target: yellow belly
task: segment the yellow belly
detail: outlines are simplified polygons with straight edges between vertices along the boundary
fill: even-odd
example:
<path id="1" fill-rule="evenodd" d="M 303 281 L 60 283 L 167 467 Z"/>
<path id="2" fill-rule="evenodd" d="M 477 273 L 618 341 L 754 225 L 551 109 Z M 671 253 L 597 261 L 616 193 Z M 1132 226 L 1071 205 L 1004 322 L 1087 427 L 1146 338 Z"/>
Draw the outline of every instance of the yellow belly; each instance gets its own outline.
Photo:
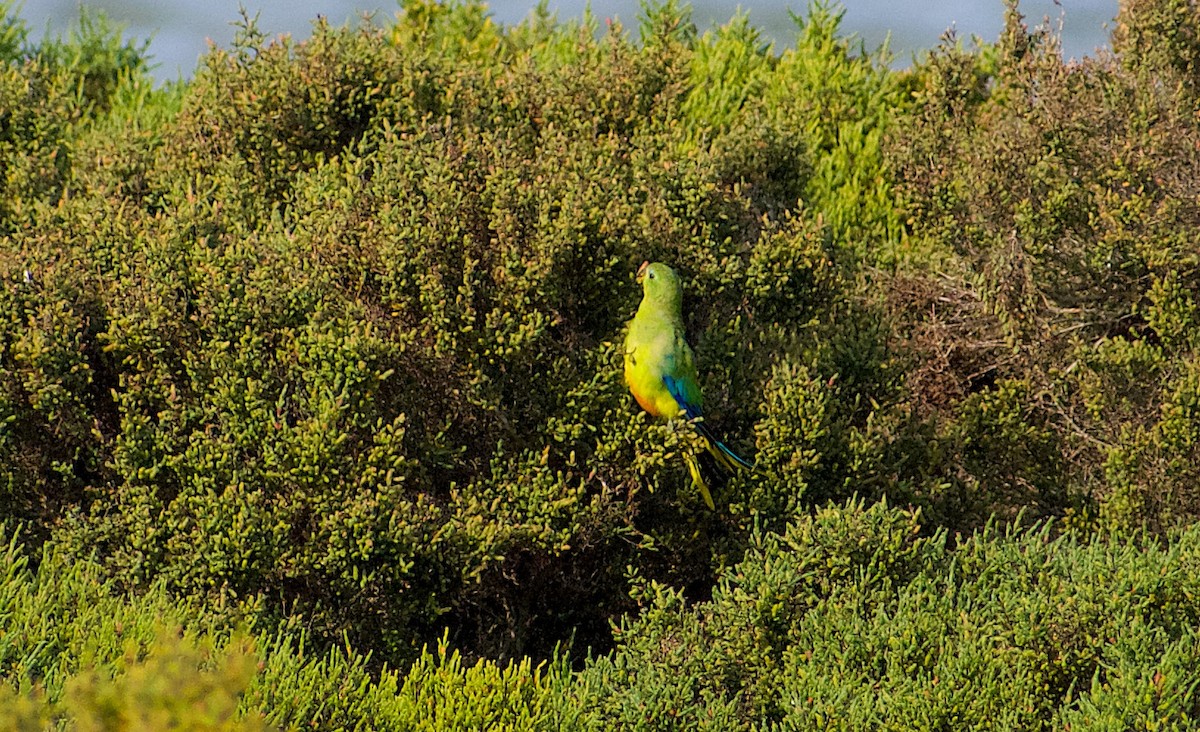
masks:
<path id="1" fill-rule="evenodd" d="M 681 410 L 677 402 L 667 389 L 661 378 L 654 375 L 650 369 L 636 363 L 628 354 L 625 358 L 624 376 L 631 392 L 641 407 L 655 417 L 667 419 L 677 416 Z"/>

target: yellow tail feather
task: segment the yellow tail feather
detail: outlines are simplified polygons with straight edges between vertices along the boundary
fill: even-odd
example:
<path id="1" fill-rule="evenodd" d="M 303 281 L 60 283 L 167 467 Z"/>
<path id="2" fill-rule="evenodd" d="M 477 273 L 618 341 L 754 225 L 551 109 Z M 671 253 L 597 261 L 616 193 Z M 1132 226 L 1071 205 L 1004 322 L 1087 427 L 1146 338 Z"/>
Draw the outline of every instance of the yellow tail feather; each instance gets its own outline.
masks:
<path id="1" fill-rule="evenodd" d="M 727 473 L 732 475 L 743 468 L 735 462 L 713 442 L 706 440 L 707 450 L 713 457 L 721 468 Z"/>
<path id="2" fill-rule="evenodd" d="M 696 456 L 686 452 L 684 456 L 693 482 L 699 491 L 707 506 L 711 510 L 715 510 L 715 505 L 709 489 L 701 473 L 699 464 Z"/>

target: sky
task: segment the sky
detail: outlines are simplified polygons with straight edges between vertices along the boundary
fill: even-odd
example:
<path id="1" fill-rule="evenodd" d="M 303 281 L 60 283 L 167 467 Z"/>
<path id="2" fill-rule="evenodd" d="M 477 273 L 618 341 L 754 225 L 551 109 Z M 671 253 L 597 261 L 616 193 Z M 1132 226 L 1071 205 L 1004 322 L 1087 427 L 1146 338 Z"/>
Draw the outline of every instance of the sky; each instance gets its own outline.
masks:
<path id="1" fill-rule="evenodd" d="M 86 4 L 126 27 L 126 37 L 149 39 L 157 79 L 189 78 L 210 41 L 224 47 L 233 39 L 241 5 L 257 16 L 259 29 L 270 35 L 286 33 L 298 39 L 309 35 L 312 19 L 322 15 L 335 25 L 357 22 L 368 12 L 382 23 L 398 12 L 398 3 L 374 3 L 367 0 L 292 0 L 269 2 L 262 0 L 90 0 Z M 897 2 L 893 0 L 844 0 L 844 31 L 857 35 L 872 49 L 888 38 L 898 66 L 907 65 L 915 52 L 935 46 L 946 29 L 953 28 L 960 37 L 978 36 L 995 41 L 1003 24 L 1003 0 L 928 0 L 924 2 Z M 1062 22 L 1064 56 L 1081 58 L 1108 44 L 1108 33 L 1117 10 L 1117 0 L 1025 0 L 1020 7 L 1031 26 L 1047 18 L 1055 25 Z M 46 32 L 61 34 L 80 16 L 79 0 L 26 0 L 18 7 L 36 40 Z M 788 7 L 802 12 L 808 0 L 748 0 L 740 6 L 749 13 L 751 23 L 780 46 L 789 45 L 792 33 Z M 693 0 L 693 19 L 702 30 L 728 21 L 739 6 L 710 0 Z M 601 18 L 618 17 L 628 26 L 637 23 L 639 0 L 591 1 L 592 13 Z M 536 0 L 498 0 L 488 4 L 495 21 L 505 24 L 519 23 L 536 4 Z M 562 19 L 580 17 L 588 0 L 550 0 L 548 7 Z"/>

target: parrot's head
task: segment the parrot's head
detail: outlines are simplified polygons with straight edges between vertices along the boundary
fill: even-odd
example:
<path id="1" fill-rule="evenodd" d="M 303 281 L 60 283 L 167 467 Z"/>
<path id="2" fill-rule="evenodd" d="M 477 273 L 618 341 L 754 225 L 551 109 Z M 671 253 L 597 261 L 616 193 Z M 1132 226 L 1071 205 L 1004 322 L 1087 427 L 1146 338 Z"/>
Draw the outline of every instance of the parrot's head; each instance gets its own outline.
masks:
<path id="1" fill-rule="evenodd" d="M 644 262 L 638 269 L 636 280 L 642 285 L 644 298 L 661 305 L 678 307 L 681 300 L 681 284 L 679 276 L 671 267 L 661 263 Z"/>

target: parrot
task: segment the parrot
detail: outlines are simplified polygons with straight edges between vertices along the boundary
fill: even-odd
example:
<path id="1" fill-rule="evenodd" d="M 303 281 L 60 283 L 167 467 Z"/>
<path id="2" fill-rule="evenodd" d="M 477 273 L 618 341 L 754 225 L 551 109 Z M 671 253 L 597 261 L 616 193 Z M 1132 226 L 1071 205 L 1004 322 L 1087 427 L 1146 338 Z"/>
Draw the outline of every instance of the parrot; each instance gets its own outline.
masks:
<path id="1" fill-rule="evenodd" d="M 646 261 L 637 270 L 636 280 L 642 287 L 643 297 L 635 315 L 629 324 L 624 346 L 624 374 L 627 385 L 638 404 L 652 416 L 666 420 L 683 417 L 690 421 L 706 443 L 707 450 L 721 469 L 730 474 L 740 469 L 754 470 L 753 464 L 739 456 L 717 438 L 702 420 L 702 394 L 698 382 L 694 353 L 686 341 L 682 316 L 682 286 L 678 274 L 666 264 Z M 700 470 L 698 455 L 686 453 L 684 457 L 693 482 L 710 510 L 716 509 L 710 490 Z"/>

